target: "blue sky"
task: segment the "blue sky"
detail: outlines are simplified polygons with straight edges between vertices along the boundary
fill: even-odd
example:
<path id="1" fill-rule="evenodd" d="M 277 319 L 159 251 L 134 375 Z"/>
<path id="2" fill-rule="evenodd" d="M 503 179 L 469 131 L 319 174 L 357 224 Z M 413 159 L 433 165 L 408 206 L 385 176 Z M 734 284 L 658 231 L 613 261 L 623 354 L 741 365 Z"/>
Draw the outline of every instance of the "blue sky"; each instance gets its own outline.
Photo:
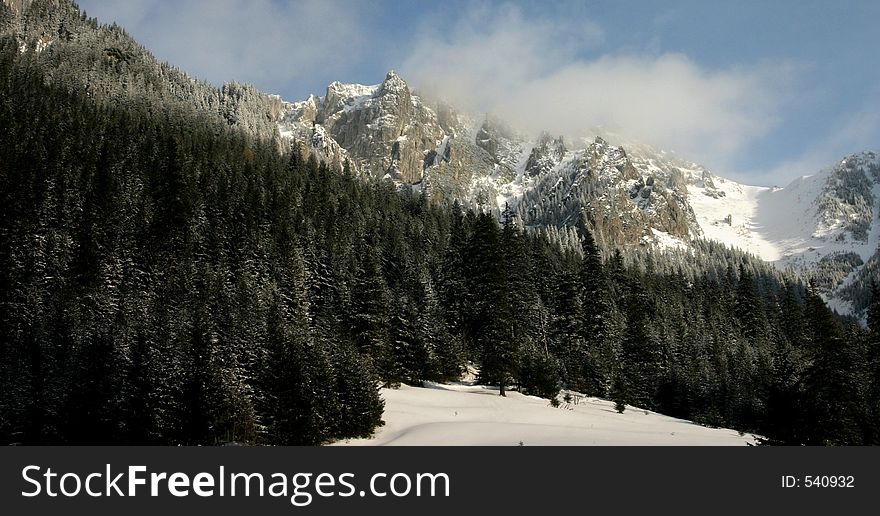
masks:
<path id="1" fill-rule="evenodd" d="M 810 174 L 849 153 L 867 149 L 880 150 L 880 36 L 880 1 L 829 1 L 720 2 L 698 1 L 635 2 L 626 0 L 533 2 L 448 0 L 443 2 L 314 0 L 79 0 L 80 7 L 103 22 L 117 21 L 157 56 L 217 85 L 229 79 L 254 83 L 262 90 L 295 100 L 323 91 L 330 81 L 379 83 L 388 69 L 396 69 L 413 86 L 478 111 L 492 111 L 526 130 L 546 129 L 568 135 L 597 126 L 667 149 L 707 165 L 716 173 L 754 184 L 783 185 L 796 176 Z"/>

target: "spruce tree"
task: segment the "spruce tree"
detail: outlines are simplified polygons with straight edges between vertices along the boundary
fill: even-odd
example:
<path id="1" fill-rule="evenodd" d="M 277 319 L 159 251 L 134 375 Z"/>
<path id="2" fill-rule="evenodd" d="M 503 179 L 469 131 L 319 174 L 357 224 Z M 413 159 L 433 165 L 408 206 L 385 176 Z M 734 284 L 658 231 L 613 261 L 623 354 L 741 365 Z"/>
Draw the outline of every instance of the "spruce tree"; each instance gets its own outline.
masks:
<path id="1" fill-rule="evenodd" d="M 580 265 L 579 278 L 582 301 L 581 311 L 582 335 L 585 347 L 581 375 L 584 382 L 583 387 L 588 393 L 601 394 L 609 384 L 610 372 L 602 355 L 607 355 L 607 350 L 611 343 L 609 338 L 610 326 L 610 304 L 607 280 L 600 253 L 591 232 L 585 229 L 581 243 L 583 258 Z"/>
<path id="2" fill-rule="evenodd" d="M 399 383 L 400 373 L 390 347 L 390 295 L 381 271 L 376 250 L 372 248 L 365 248 L 352 291 L 352 303 L 350 314 L 352 336 L 361 352 L 370 358 L 372 364 L 379 377 L 391 384 Z"/>
<path id="3" fill-rule="evenodd" d="M 504 274 L 504 263 L 500 231 L 497 223 L 491 215 L 482 213 L 477 218 L 470 244 L 471 251 L 468 262 L 469 280 L 468 284 L 469 300 L 466 328 L 472 339 L 480 356 L 480 381 L 499 385 L 499 394 L 504 396 L 506 386 L 516 375 L 520 357 L 512 310 L 512 302 Z"/>

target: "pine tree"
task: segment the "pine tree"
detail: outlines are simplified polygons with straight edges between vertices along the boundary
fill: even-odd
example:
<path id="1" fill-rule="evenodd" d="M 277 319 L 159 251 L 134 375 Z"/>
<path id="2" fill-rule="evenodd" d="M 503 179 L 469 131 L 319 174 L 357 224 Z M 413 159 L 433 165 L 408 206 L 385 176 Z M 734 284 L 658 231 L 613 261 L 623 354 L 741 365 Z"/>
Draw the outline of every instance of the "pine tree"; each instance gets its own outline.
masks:
<path id="1" fill-rule="evenodd" d="M 504 396 L 506 384 L 516 376 L 519 359 L 519 351 L 512 310 L 512 303 L 503 272 L 504 265 L 500 232 L 496 221 L 488 213 L 478 215 L 470 245 L 471 253 L 468 260 L 468 280 L 469 303 L 465 326 L 480 355 L 480 378 L 483 383 L 499 384 L 499 394 Z"/>
<path id="2" fill-rule="evenodd" d="M 522 346 L 521 357 L 521 363 L 519 373 L 519 383 L 521 389 L 524 393 L 554 400 L 560 389 L 557 360 L 539 346 L 532 343 Z"/>
<path id="3" fill-rule="evenodd" d="M 378 375 L 392 385 L 399 382 L 400 374 L 390 348 L 390 295 L 380 268 L 378 257 L 375 249 L 367 249 L 362 258 L 352 291 L 352 303 L 350 316 L 352 335 L 360 351 L 369 357 Z"/>
<path id="4" fill-rule="evenodd" d="M 394 376 L 384 378 L 391 383 L 405 382 L 411 385 L 422 386 L 424 380 L 430 377 L 430 357 L 418 325 L 418 311 L 414 302 L 407 293 L 402 292 L 395 295 L 394 309 L 391 324 L 391 351 L 393 355 L 394 369 Z"/>
<path id="5" fill-rule="evenodd" d="M 637 275 L 624 286 L 628 290 L 624 314 L 626 325 L 622 341 L 622 372 L 626 376 L 628 393 L 633 403 L 649 408 L 653 407 L 659 378 L 661 361 L 659 341 L 656 336 L 655 327 L 656 323 L 655 308 L 648 294 L 642 287 L 640 279 Z"/>
<path id="6" fill-rule="evenodd" d="M 579 276 L 582 300 L 582 336 L 585 346 L 585 354 L 581 374 L 584 380 L 584 391 L 595 394 L 601 394 L 609 384 L 610 373 L 603 357 L 611 343 L 609 339 L 610 326 L 610 304 L 607 280 L 600 253 L 591 232 L 585 229 L 581 244 L 583 257 L 580 267 Z"/>
<path id="7" fill-rule="evenodd" d="M 741 264 L 739 270 L 739 275 L 734 303 L 735 314 L 741 325 L 743 334 L 752 342 L 756 344 L 763 340 L 765 332 L 764 328 L 766 321 L 761 299 L 758 292 L 754 277 L 750 271 Z"/>
<path id="8" fill-rule="evenodd" d="M 470 239 L 460 205 L 456 199 L 452 207 L 450 215 L 451 220 L 449 234 L 449 239 L 441 262 L 438 292 L 443 305 L 446 318 L 449 324 L 450 331 L 459 333 L 467 331 L 466 326 L 469 307 L 469 293 L 467 289 L 467 274 L 465 261 L 469 255 L 468 243 Z"/>
<path id="9" fill-rule="evenodd" d="M 567 387 L 576 390 L 584 390 L 586 383 L 584 376 L 585 362 L 588 353 L 583 336 L 583 302 L 578 277 L 571 271 L 564 269 L 556 274 L 553 296 L 552 310 L 555 315 L 552 320 L 550 330 L 553 353 L 561 359 L 563 365 L 562 378 Z"/>
<path id="10" fill-rule="evenodd" d="M 428 272 L 424 269 L 420 276 L 419 283 L 422 290 L 422 308 L 417 318 L 417 331 L 427 351 L 429 366 L 428 378 L 438 381 L 458 380 L 463 372 L 465 359 L 460 338 L 450 333 L 441 305 Z"/>
<path id="11" fill-rule="evenodd" d="M 629 398 L 629 392 L 626 379 L 623 375 L 619 374 L 615 376 L 611 393 L 611 397 L 615 404 L 615 409 L 618 413 L 622 413 L 625 411 Z"/>

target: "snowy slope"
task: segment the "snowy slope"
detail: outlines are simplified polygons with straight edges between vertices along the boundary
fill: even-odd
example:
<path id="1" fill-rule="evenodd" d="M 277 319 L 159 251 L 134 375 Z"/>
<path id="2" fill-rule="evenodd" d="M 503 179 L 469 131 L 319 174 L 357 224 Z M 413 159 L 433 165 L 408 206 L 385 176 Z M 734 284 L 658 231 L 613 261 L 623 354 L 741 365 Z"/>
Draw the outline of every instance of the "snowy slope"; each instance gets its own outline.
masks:
<path id="1" fill-rule="evenodd" d="M 623 414 L 616 413 L 613 403 L 595 398 L 583 398 L 577 403 L 555 408 L 550 406 L 548 400 L 512 392 L 506 397 L 499 396 L 497 391 L 481 386 L 462 384 L 443 385 L 431 384 L 426 388 L 402 386 L 398 389 L 382 389 L 382 396 L 385 401 L 384 426 L 379 428 L 373 438 L 348 440 L 335 444 L 342 445 L 571 445 L 695 445 L 744 446 L 755 441 L 753 436 L 740 434 L 735 430 L 706 428 L 693 423 L 628 406 Z"/>
<path id="2" fill-rule="evenodd" d="M 842 313 L 858 312 L 843 291 L 877 252 L 880 238 L 880 162 L 873 151 L 849 156 L 816 174 L 799 178 L 783 188 L 751 187 L 711 175 L 710 185 L 696 180 L 688 185 L 689 200 L 704 236 L 750 252 L 782 269 L 793 269 L 815 280 L 831 306 Z"/>
<path id="3" fill-rule="evenodd" d="M 815 263 L 830 252 L 852 249 L 867 259 L 876 248 L 876 240 L 857 240 L 846 233 L 840 220 L 823 223 L 818 203 L 826 191 L 830 170 L 799 178 L 784 188 L 771 188 L 745 185 L 715 177 L 715 191 L 724 192 L 723 196 L 716 198 L 706 194 L 707 189 L 698 184 L 689 185 L 690 203 L 706 237 L 753 253 L 767 261 L 788 265 Z"/>
<path id="4" fill-rule="evenodd" d="M 689 200 L 705 238 L 723 243 L 732 247 L 736 247 L 756 255 L 767 261 L 773 261 L 779 258 L 779 250 L 774 243 L 767 240 L 759 229 L 757 221 L 759 199 L 770 190 L 769 188 L 744 185 L 721 178 L 714 178 L 715 188 L 708 189 L 701 183 L 688 185 Z"/>

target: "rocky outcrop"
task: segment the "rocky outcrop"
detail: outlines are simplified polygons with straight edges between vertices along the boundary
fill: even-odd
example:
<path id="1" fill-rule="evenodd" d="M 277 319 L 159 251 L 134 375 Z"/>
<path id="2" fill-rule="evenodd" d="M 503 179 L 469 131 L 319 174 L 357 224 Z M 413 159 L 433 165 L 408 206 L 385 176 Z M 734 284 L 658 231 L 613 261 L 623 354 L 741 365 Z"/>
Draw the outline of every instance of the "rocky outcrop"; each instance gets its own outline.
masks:
<path id="1" fill-rule="evenodd" d="M 21 14 L 31 6 L 31 4 L 35 3 L 35 0 L 2 0 L 3 5 L 9 8 L 14 14 L 19 15 Z M 57 6 L 59 2 L 51 0 L 41 0 L 46 4 L 50 6 Z"/>
<path id="2" fill-rule="evenodd" d="M 438 153 L 438 147 L 454 128 L 454 117 L 446 106 L 442 117 L 411 92 L 404 80 L 392 70 L 379 86 L 370 86 L 336 83 L 329 85 L 323 98 L 310 97 L 307 101 L 291 105 L 282 128 L 290 134 L 303 134 L 304 129 L 310 139 L 321 136 L 321 146 L 336 155 L 340 154 L 337 147 L 323 139 L 324 134 L 329 135 L 338 148 L 343 149 L 360 174 L 378 177 L 386 176 L 404 183 L 414 184 L 421 182 L 429 153 Z"/>
<path id="3" fill-rule="evenodd" d="M 497 190 L 494 181 L 489 180 L 493 174 L 501 173 L 501 169 L 488 153 L 465 139 L 452 137 L 446 142 L 444 154 L 446 158 L 435 161 L 430 167 L 425 169 L 423 187 L 429 199 L 434 202 L 458 200 L 465 206 L 488 211 L 497 210 Z M 514 176 L 506 169 L 502 169 L 506 175 L 500 181 L 512 181 Z"/>
<path id="4" fill-rule="evenodd" d="M 574 153 L 557 165 L 553 171 L 539 176 L 540 180 L 524 196 L 519 208 L 520 216 L 531 225 L 582 225 L 593 232 L 597 241 L 606 248 L 622 247 L 654 241 L 654 229 L 683 240 L 689 239 L 699 231 L 694 214 L 687 202 L 686 194 L 677 189 L 681 179 L 673 174 L 664 174 L 657 170 L 637 167 L 622 147 L 613 146 L 598 136 L 586 149 Z M 557 141 L 544 138 L 545 143 Z"/>
<path id="5" fill-rule="evenodd" d="M 843 240 L 849 238 L 866 243 L 872 222 L 875 199 L 872 191 L 874 184 L 880 182 L 880 164 L 875 153 L 866 152 L 852 155 L 842 160 L 831 170 L 825 186 L 817 201 L 817 233 L 821 234 L 834 233 L 836 238 Z"/>
<path id="6" fill-rule="evenodd" d="M 562 137 L 554 138 L 547 133 L 543 133 L 536 144 L 532 149 L 525 166 L 525 172 L 532 177 L 549 172 L 554 167 L 561 162 L 567 151 L 563 141 Z"/>

